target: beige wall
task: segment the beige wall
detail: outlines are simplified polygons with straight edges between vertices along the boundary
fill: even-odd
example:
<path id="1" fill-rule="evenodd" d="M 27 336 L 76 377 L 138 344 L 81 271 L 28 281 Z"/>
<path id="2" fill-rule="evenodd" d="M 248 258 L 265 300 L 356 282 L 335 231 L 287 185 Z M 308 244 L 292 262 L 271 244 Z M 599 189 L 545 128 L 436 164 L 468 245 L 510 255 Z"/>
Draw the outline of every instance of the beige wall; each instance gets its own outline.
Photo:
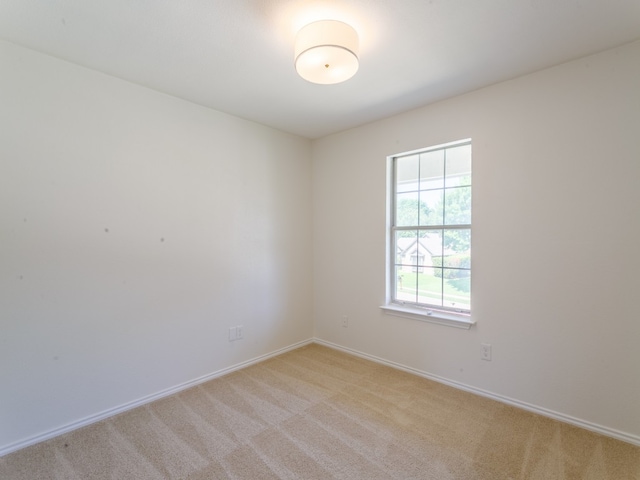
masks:
<path id="1" fill-rule="evenodd" d="M 0 41 L 0 452 L 37 436 L 203 376 L 308 339 L 312 337 L 310 141 L 205 108 Z M 228 327 L 244 325 L 244 340 L 228 342 Z"/>
<path id="2" fill-rule="evenodd" d="M 320 339 L 479 390 L 545 409 L 564 418 L 592 424 L 640 443 L 640 325 L 637 303 L 640 259 L 640 42 L 628 45 L 315 141 L 313 145 L 315 333 Z M 468 331 L 385 315 L 379 308 L 385 300 L 385 156 L 466 138 L 473 139 L 473 246 L 472 309 L 477 325 Z M 493 345 L 493 361 L 480 361 L 480 343 Z M 341 327 L 343 314 L 349 316 L 349 328 Z"/>

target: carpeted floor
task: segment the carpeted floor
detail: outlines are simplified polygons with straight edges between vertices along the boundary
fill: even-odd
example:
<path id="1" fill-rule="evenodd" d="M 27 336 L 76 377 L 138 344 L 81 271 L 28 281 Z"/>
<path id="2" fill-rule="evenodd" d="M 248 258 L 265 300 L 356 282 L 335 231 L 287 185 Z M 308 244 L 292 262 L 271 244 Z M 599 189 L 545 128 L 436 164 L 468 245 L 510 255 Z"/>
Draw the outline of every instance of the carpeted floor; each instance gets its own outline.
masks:
<path id="1" fill-rule="evenodd" d="M 313 344 L 214 380 L 178 394 L 0 458 L 0 480 L 79 479 L 341 479 L 491 479 L 566 479 L 613 480 L 640 479 L 640 448 L 352 356 Z"/>

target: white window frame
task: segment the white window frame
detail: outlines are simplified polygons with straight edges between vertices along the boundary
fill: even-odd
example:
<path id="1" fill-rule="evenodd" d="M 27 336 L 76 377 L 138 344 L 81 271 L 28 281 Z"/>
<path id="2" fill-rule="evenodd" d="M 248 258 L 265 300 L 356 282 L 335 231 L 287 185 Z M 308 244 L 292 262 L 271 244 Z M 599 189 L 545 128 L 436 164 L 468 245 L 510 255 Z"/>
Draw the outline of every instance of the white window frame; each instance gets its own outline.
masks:
<path id="1" fill-rule="evenodd" d="M 387 227 L 386 232 L 387 236 L 386 263 L 386 294 L 385 305 L 381 306 L 384 312 L 391 315 L 419 320 L 458 328 L 469 329 L 475 324 L 470 311 L 459 311 L 433 306 L 426 306 L 393 299 L 396 279 L 395 263 L 396 251 L 395 234 L 396 230 L 393 224 L 394 220 L 395 200 L 396 195 L 395 188 L 395 181 L 394 162 L 396 158 L 464 145 L 471 144 L 471 138 L 412 151 L 392 155 L 387 157 Z M 467 228 L 472 228 L 472 222 Z"/>

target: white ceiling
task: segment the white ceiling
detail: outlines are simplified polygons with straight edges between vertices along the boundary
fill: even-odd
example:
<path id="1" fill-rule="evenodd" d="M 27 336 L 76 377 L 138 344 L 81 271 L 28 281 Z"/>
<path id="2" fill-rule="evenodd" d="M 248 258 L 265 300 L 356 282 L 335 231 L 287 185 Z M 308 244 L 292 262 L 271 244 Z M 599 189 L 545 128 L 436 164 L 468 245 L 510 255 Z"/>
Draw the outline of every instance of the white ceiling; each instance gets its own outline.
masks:
<path id="1" fill-rule="evenodd" d="M 205 106 L 313 139 L 537 70 L 626 43 L 640 38 L 640 0 L 335 0 L 331 1 L 271 0 L 0 0 L 0 38 Z M 296 31 L 309 22 L 329 18 L 349 22 L 360 34 L 360 71 L 344 84 L 323 86 L 309 83 L 296 76 L 293 64 L 293 47 Z"/>

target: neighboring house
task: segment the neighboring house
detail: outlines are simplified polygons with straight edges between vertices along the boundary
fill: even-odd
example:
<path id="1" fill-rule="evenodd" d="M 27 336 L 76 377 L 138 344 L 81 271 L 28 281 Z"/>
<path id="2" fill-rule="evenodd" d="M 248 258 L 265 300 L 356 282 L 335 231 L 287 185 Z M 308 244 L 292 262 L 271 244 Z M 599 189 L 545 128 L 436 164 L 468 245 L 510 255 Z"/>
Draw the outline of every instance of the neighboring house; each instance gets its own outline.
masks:
<path id="1" fill-rule="evenodd" d="M 443 250 L 442 241 L 442 237 L 438 235 L 427 235 L 420 238 L 412 237 L 402 237 L 397 239 L 396 248 L 397 262 L 403 265 L 402 270 L 420 273 L 433 274 L 433 257 L 453 254 L 454 252 L 448 249 Z"/>

